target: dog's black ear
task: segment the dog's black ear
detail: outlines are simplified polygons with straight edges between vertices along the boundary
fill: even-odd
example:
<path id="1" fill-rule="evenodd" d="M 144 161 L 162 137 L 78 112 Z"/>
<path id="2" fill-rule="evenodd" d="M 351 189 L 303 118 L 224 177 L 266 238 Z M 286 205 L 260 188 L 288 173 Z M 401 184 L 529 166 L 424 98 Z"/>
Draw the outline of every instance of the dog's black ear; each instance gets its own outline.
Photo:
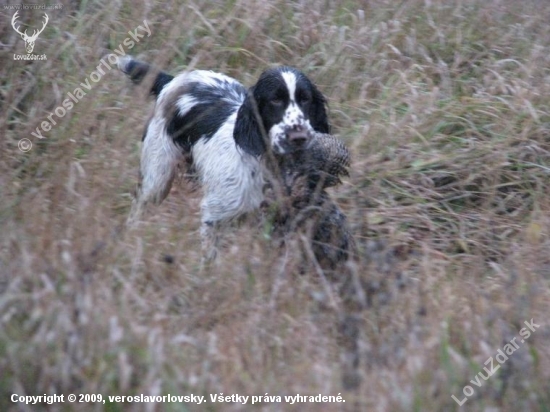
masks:
<path id="1" fill-rule="evenodd" d="M 327 108 L 327 103 L 326 99 L 322 93 L 312 84 L 312 102 L 309 114 L 310 123 L 315 131 L 328 134 L 330 131 L 330 126 L 328 121 Z"/>
<path id="2" fill-rule="evenodd" d="M 252 91 L 250 91 L 239 109 L 236 120 L 234 131 L 234 138 L 237 145 L 246 152 L 257 157 L 266 151 L 266 147 L 263 128 L 256 103 Z"/>

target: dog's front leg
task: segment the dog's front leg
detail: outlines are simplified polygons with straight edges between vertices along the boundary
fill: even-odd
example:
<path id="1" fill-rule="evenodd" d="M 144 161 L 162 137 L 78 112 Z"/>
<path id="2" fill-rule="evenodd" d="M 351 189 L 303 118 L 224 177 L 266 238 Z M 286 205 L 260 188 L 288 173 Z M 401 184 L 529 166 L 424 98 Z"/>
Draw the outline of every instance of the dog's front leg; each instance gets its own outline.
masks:
<path id="1" fill-rule="evenodd" d="M 209 221 L 203 221 L 200 229 L 202 252 L 201 267 L 205 268 L 204 267 L 212 262 L 216 259 L 219 239 L 219 225 L 217 222 Z"/>

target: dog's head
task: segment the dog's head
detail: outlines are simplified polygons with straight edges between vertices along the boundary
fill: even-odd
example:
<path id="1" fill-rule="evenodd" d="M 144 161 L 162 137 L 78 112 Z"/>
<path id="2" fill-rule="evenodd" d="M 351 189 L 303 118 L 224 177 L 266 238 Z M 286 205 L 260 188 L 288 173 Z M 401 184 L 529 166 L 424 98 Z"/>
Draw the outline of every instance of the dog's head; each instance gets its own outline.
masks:
<path id="1" fill-rule="evenodd" d="M 326 99 L 309 79 L 302 73 L 295 69 L 287 67 L 267 69 L 260 77 L 258 81 L 250 90 L 238 113 L 234 133 L 235 142 L 245 151 L 254 155 L 259 155 L 265 152 L 267 143 L 276 154 L 284 154 L 303 149 L 312 137 L 314 132 L 329 133 L 329 127 L 326 109 Z"/>

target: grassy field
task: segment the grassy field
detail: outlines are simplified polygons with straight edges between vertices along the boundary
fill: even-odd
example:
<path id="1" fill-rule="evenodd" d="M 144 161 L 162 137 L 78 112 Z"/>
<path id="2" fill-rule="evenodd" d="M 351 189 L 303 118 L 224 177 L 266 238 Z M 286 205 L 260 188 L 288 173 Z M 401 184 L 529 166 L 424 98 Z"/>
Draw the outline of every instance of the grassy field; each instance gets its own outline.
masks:
<path id="1" fill-rule="evenodd" d="M 13 54 L 25 54 L 24 42 L 10 25 L 14 10 L 0 8 L 0 148 L 0 410 L 219 411 L 550 411 L 550 184 L 550 2 L 539 0 L 312 1 L 254 0 L 168 2 L 68 1 L 61 10 L 46 10 L 50 21 L 36 42 L 34 54 L 47 54 L 47 61 L 15 61 Z M 151 31 L 125 50 L 173 73 L 198 67 L 222 71 L 250 86 L 267 66 L 283 64 L 301 68 L 328 97 L 333 130 L 346 142 L 353 155 L 351 176 L 331 193 L 345 211 L 361 250 L 360 273 L 371 281 L 372 305 L 361 314 L 359 389 L 343 390 L 337 320 L 326 285 L 312 274 L 298 275 L 257 226 L 244 224 L 231 230 L 217 266 L 201 274 L 198 205 L 201 193 L 183 180 L 174 186 L 169 197 L 133 232 L 121 232 L 137 181 L 141 135 L 152 106 L 145 89 L 133 86 L 118 70 L 106 70 L 88 90 L 83 87 L 107 49 L 116 50 L 145 21 Z M 66 403 L 26 406 L 9 401 L 12 395 L 75 394 L 127 395 L 206 395 L 207 403 Z M 285 404 L 284 395 L 341 395 L 347 402 Z M 262 396 L 257 404 L 211 402 L 210 394 Z M 20 24 L 39 27 L 43 11 L 20 11 Z M 54 111 L 79 87 L 85 92 L 62 117 Z M 501 368 L 486 380 L 479 376 L 490 357 Z M 500 366 L 497 356 L 513 338 L 518 346 Z M 372 242 L 383 240 L 392 256 L 380 259 Z M 519 333 L 531 319 L 540 326 L 528 336 Z M 17 146 L 20 139 L 29 138 L 33 148 L 24 154 Z M 49 116 L 55 123 L 48 132 L 40 129 Z M 283 400 L 264 402 L 266 392 Z"/>

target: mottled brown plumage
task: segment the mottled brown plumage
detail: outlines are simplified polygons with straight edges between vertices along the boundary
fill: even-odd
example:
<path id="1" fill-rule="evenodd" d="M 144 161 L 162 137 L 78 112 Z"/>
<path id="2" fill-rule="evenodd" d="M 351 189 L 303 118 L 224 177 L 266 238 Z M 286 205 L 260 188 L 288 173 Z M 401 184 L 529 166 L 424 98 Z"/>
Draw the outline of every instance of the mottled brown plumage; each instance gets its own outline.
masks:
<path id="1" fill-rule="evenodd" d="M 341 183 L 341 176 L 347 176 L 350 163 L 350 153 L 342 141 L 331 135 L 317 133 L 303 150 L 281 156 L 275 156 L 274 175 L 276 179 L 266 194 L 268 201 L 274 237 L 285 242 L 289 239 L 288 245 L 305 244 L 289 240 L 297 234 L 305 234 L 308 240 L 306 253 L 301 256 L 303 264 L 308 265 L 312 254 L 327 278 L 336 286 L 340 300 L 338 307 L 338 343 L 341 349 L 342 384 L 345 390 L 356 390 L 361 384 L 360 363 L 360 338 L 363 327 L 363 311 L 375 301 L 383 301 L 385 279 L 395 267 L 393 251 L 377 240 L 369 242 L 363 250 L 361 262 L 365 264 L 359 272 L 359 258 L 356 245 L 343 212 L 331 198 L 326 189 Z"/>
<path id="2" fill-rule="evenodd" d="M 309 144 L 302 150 L 283 156 L 277 156 L 278 165 L 284 177 L 286 188 L 299 184 L 293 180 L 299 177 L 304 178 L 309 182 L 309 186 L 318 186 L 322 189 L 334 186 L 341 183 L 340 176 L 349 176 L 348 169 L 350 165 L 350 155 L 349 151 L 342 141 L 331 135 L 319 133 L 314 133 Z"/>
<path id="3" fill-rule="evenodd" d="M 316 133 L 309 144 L 303 150 L 282 156 L 275 156 L 276 164 L 274 168 L 275 181 L 266 195 L 268 200 L 274 237 L 285 241 L 297 234 L 305 234 L 309 241 L 302 256 L 304 265 L 311 261 L 311 253 L 323 271 L 325 276 L 336 284 L 342 303 L 338 314 L 339 336 L 339 344 L 342 349 L 342 384 L 345 389 L 357 389 L 360 383 L 360 372 L 359 342 L 361 318 L 360 312 L 364 306 L 365 299 L 362 282 L 358 277 L 353 265 L 348 265 L 348 261 L 357 259 L 357 249 L 345 215 L 329 195 L 326 189 L 341 183 L 340 177 L 348 175 L 348 168 L 350 164 L 350 154 L 343 142 L 331 135 Z"/>
<path id="4" fill-rule="evenodd" d="M 350 154 L 344 143 L 332 135 L 315 133 L 310 142 L 304 149 L 282 156 L 275 156 L 276 164 L 275 173 L 279 187 L 279 197 L 275 187 L 266 195 L 270 207 L 275 236 L 281 237 L 299 231 L 306 232 L 311 241 L 311 247 L 316 259 L 324 270 L 335 270 L 339 264 L 344 263 L 355 250 L 355 245 L 344 214 L 324 189 L 341 183 L 340 177 L 348 175 L 348 168 L 350 164 Z"/>

